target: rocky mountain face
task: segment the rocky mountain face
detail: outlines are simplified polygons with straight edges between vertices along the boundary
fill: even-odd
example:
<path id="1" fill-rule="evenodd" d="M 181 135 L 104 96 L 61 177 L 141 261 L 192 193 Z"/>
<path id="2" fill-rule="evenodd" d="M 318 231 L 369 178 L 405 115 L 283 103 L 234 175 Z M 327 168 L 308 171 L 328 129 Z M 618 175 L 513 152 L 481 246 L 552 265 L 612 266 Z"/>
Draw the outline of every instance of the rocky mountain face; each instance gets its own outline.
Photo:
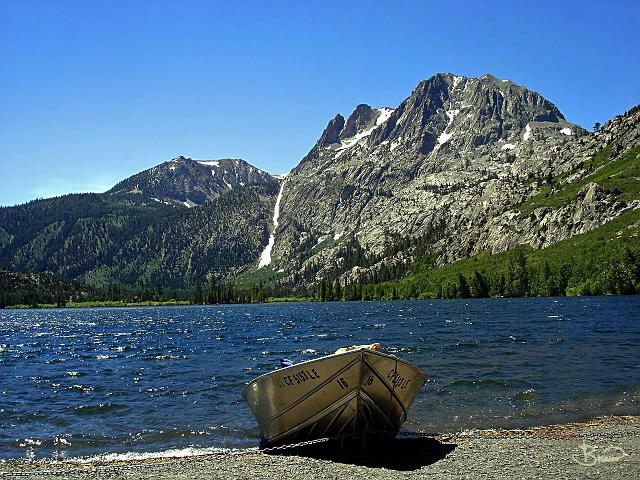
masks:
<path id="1" fill-rule="evenodd" d="M 113 195 L 126 193 L 131 194 L 140 194 L 159 202 L 175 203 L 189 207 L 200 205 L 217 198 L 229 191 L 248 184 L 263 184 L 275 181 L 271 175 L 253 166 L 241 159 L 194 160 L 181 156 L 139 173 L 122 181 L 112 188 L 108 193 Z"/>
<path id="2" fill-rule="evenodd" d="M 575 205 L 564 205 L 559 209 L 539 209 L 525 215 L 517 207 L 541 190 L 549 178 L 559 178 L 568 181 L 589 173 L 581 167 L 602 148 L 615 141 L 619 153 L 638 142 L 638 114 L 611 122 L 593 136 L 580 127 L 567 122 L 556 106 L 538 94 L 511 82 L 488 75 L 478 78 L 468 78 L 447 74 L 438 74 L 423 82 L 395 109 L 359 105 L 346 121 L 340 114 L 331 120 L 315 146 L 286 179 L 280 207 L 280 220 L 273 251 L 273 266 L 290 274 L 282 281 L 295 283 L 296 273 L 308 269 L 316 272 L 315 281 L 345 266 L 344 244 L 354 241 L 368 253 L 382 255 L 388 247 L 402 239 L 431 236 L 437 264 L 442 265 L 484 250 L 498 252 L 522 243 L 538 248 L 595 227 L 637 205 L 617 203 L 597 186 L 590 186 L 580 193 Z M 356 268 L 342 276 L 354 279 Z"/>
<path id="3" fill-rule="evenodd" d="M 608 188 L 604 185 L 610 178 L 620 175 L 625 176 L 625 172 L 620 170 L 612 171 L 610 175 L 596 173 L 608 166 L 625 162 L 639 165 L 640 159 L 637 155 L 640 142 L 640 109 L 634 109 L 625 115 L 616 117 L 605 124 L 602 130 L 579 138 L 567 145 L 566 151 L 562 152 L 563 163 L 556 169 L 560 173 L 556 184 L 545 192 L 539 188 L 534 191 L 535 196 L 528 202 L 510 209 L 492 218 L 481 228 L 471 226 L 459 230 L 465 239 L 458 250 L 451 249 L 450 257 L 454 259 L 484 251 L 498 252 L 511 249 L 519 245 L 529 245 L 535 249 L 544 248 L 565 239 L 593 230 L 625 213 L 640 207 L 640 197 L 629 198 L 616 188 Z M 569 196 L 563 190 L 571 190 L 571 186 L 579 187 L 576 192 Z M 444 238 L 435 247 L 444 249 Z M 592 161 L 600 153 L 599 163 Z M 558 196 L 562 202 L 553 201 Z M 443 258 L 441 264 L 449 259 Z M 640 178 L 634 177 L 639 183 Z"/>

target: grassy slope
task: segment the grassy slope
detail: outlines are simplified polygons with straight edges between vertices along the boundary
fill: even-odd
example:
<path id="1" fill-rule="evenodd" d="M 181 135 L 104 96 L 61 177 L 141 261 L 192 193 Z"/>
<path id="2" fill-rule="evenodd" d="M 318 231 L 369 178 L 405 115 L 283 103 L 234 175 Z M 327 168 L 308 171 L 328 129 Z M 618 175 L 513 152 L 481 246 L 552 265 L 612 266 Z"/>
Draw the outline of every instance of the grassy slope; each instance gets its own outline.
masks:
<path id="1" fill-rule="evenodd" d="M 588 169 L 595 169 L 592 173 L 582 179 L 566 184 L 558 186 L 553 190 L 548 186 L 544 187 L 541 191 L 522 204 L 519 209 L 522 213 L 527 214 L 539 207 L 557 208 L 565 205 L 575 199 L 580 189 L 593 181 L 608 190 L 621 192 L 618 199 L 628 202 L 639 197 L 640 190 L 640 163 L 639 159 L 640 153 L 640 145 L 628 150 L 622 155 L 613 161 L 606 163 L 611 152 L 611 145 L 598 152 L 584 168 Z"/>
<path id="2" fill-rule="evenodd" d="M 275 272 L 274 270 L 269 267 L 264 267 L 259 269 L 255 269 L 253 268 L 235 277 L 234 282 L 237 287 L 243 289 L 249 289 L 261 285 L 266 285 L 273 284 L 278 278 L 282 277 L 283 274 Z"/>

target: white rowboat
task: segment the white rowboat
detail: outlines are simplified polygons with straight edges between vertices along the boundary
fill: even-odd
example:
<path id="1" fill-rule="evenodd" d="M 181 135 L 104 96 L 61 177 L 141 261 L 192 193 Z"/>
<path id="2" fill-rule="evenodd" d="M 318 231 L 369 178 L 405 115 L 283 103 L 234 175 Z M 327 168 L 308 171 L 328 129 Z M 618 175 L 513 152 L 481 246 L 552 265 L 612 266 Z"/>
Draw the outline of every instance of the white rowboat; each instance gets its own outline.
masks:
<path id="1" fill-rule="evenodd" d="M 407 417 L 407 412 L 427 378 L 427 374 L 418 367 L 387 354 L 365 348 L 358 348 L 343 353 L 339 353 L 300 363 L 265 374 L 251 381 L 243 391 L 243 397 L 249 405 L 261 429 L 263 447 L 292 443 L 321 438 L 335 438 L 373 434 L 393 437 Z"/>

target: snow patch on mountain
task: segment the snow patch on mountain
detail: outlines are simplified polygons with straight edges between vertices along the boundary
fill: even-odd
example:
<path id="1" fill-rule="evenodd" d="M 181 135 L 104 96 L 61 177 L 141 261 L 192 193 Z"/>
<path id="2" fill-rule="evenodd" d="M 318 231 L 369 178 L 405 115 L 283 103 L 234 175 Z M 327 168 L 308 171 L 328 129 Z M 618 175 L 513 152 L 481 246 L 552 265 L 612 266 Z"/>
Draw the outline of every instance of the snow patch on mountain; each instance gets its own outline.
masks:
<path id="1" fill-rule="evenodd" d="M 211 161 L 197 161 L 197 163 L 207 166 L 213 166 L 218 167 L 220 166 L 220 162 L 215 160 Z"/>
<path id="2" fill-rule="evenodd" d="M 380 113 L 376 120 L 375 125 L 368 129 L 358 133 L 352 137 L 342 141 L 340 146 L 335 150 L 340 153 L 338 153 L 335 158 L 339 158 L 345 150 L 350 148 L 357 144 L 362 140 L 367 137 L 379 126 L 386 122 L 394 111 L 394 109 L 384 107 L 376 110 Z"/>
<path id="3" fill-rule="evenodd" d="M 445 129 L 438 138 L 438 144 L 436 147 L 436 149 L 445 143 L 452 137 L 453 133 L 448 133 L 447 131 L 451 125 L 455 117 L 460 111 L 458 108 L 453 110 L 449 110 L 445 112 L 449 120 L 447 125 Z"/>
<path id="4" fill-rule="evenodd" d="M 384 107 L 376 110 L 380 113 L 376 120 L 376 126 L 378 126 L 386 122 L 394 111 L 394 109 Z"/>
<path id="5" fill-rule="evenodd" d="M 278 226 L 279 225 L 280 205 L 284 188 L 286 181 L 283 181 L 276 199 L 274 210 L 273 219 L 273 230 L 270 235 L 268 243 L 261 255 L 259 263 L 258 268 L 262 268 L 271 264 L 271 254 L 275 241 L 275 233 Z"/>
<path id="6" fill-rule="evenodd" d="M 374 127 L 359 133 L 355 135 L 351 138 L 342 142 L 340 146 L 335 150 L 339 151 L 343 151 L 352 147 L 358 143 L 361 140 L 365 138 L 371 134 L 375 128 L 375 125 Z"/>

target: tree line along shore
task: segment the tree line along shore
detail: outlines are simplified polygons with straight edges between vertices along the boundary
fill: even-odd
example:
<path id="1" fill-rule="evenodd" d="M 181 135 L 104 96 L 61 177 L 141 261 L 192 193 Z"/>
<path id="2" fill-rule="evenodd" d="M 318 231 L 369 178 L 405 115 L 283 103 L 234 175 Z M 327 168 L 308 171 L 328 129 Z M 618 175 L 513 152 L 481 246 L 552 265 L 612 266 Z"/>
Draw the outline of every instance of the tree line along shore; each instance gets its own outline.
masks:
<path id="1" fill-rule="evenodd" d="M 565 252 L 561 249 L 549 258 L 538 251 L 522 248 L 496 255 L 483 254 L 440 268 L 432 267 L 433 260 L 425 257 L 407 268 L 383 266 L 369 274 L 362 282 L 344 283 L 337 278 L 323 278 L 312 287 L 290 290 L 273 282 L 260 282 L 239 284 L 233 280 L 217 281 L 212 278 L 206 283 L 199 283 L 188 289 L 166 289 L 161 286 L 131 287 L 112 282 L 103 288 L 89 287 L 77 281 L 69 281 L 47 274 L 0 271 L 0 308 L 156 306 L 165 305 L 253 303 L 281 301 L 344 301 L 475 298 L 554 296 L 631 295 L 640 293 L 640 248 L 627 244 L 609 246 L 606 253 L 593 257 L 588 249 L 581 255 L 572 254 L 562 258 Z"/>

